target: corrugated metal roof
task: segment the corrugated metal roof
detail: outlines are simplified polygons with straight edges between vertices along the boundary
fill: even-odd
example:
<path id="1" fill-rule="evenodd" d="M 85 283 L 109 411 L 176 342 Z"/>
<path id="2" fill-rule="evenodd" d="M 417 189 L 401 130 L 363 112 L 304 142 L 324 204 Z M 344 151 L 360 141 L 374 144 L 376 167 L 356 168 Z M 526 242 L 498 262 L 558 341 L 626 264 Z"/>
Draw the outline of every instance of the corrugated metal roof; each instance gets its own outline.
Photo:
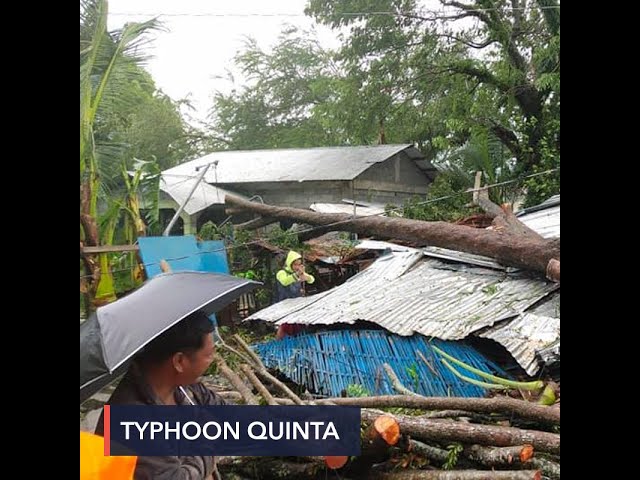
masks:
<path id="1" fill-rule="evenodd" d="M 518 217 L 519 220 L 545 238 L 560 238 L 560 205 L 526 214 Z"/>
<path id="2" fill-rule="evenodd" d="M 388 145 L 294 149 L 280 149 L 215 152 L 195 160 L 190 161 L 167 170 L 163 173 L 184 178 L 196 176 L 196 167 L 217 161 L 217 166 L 210 167 L 206 174 L 206 182 L 215 184 L 288 181 L 352 180 L 374 164 L 385 160 L 406 149 L 411 158 L 419 159 L 425 157 L 412 144 Z M 418 167 L 432 175 L 436 170 L 429 162 Z"/>
<path id="3" fill-rule="evenodd" d="M 505 347 L 528 374 L 533 376 L 539 371 L 541 364 L 537 357 L 539 351 L 556 344 L 559 351 L 560 323 L 560 318 L 538 315 L 531 313 L 524 313 L 516 318 L 493 327 L 478 336 L 493 339 Z"/>
<path id="4" fill-rule="evenodd" d="M 215 187 L 202 181 L 197 187 L 184 209 L 187 214 L 192 215 L 214 204 L 224 204 L 224 199 L 226 194 L 230 194 L 242 197 L 244 196 L 224 189 Z M 160 189 L 171 197 L 178 205 L 182 205 L 191 191 L 198 178 L 183 178 L 168 176 L 162 174 L 160 184 Z"/>
<path id="5" fill-rule="evenodd" d="M 463 252 L 433 246 L 423 247 L 424 254 L 436 258 L 440 258 L 450 260 L 481 266 L 503 270 L 506 270 L 510 268 L 496 262 L 496 261 L 489 257 Z"/>
<path id="6" fill-rule="evenodd" d="M 518 219 L 526 225 L 541 235 L 545 238 L 560 238 L 560 195 L 555 195 L 539 205 L 529 208 L 517 214 Z"/>
<path id="7" fill-rule="evenodd" d="M 483 268 L 445 263 L 413 252 L 395 252 L 382 257 L 367 269 L 336 288 L 315 296 L 284 300 L 252 315 L 249 319 L 260 319 L 277 323 L 321 324 L 353 323 L 360 319 L 373 322 L 398 335 L 411 335 L 417 333 L 442 339 L 461 339 L 478 330 L 519 314 L 557 288 L 555 284 L 531 277 L 524 273 L 507 273 Z"/>

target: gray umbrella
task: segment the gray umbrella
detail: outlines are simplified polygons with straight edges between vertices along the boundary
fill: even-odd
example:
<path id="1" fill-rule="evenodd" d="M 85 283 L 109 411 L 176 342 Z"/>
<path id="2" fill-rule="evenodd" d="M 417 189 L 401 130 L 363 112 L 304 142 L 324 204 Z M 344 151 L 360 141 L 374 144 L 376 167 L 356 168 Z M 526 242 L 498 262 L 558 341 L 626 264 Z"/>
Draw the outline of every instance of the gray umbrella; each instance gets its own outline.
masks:
<path id="1" fill-rule="evenodd" d="M 112 303 L 98 308 L 80 327 L 80 403 L 120 376 L 128 368 L 130 359 L 149 342 L 190 314 L 199 309 L 209 314 L 220 310 L 240 296 L 255 288 L 261 283 L 224 274 L 190 271 L 166 273 L 156 276 L 128 295 Z"/>

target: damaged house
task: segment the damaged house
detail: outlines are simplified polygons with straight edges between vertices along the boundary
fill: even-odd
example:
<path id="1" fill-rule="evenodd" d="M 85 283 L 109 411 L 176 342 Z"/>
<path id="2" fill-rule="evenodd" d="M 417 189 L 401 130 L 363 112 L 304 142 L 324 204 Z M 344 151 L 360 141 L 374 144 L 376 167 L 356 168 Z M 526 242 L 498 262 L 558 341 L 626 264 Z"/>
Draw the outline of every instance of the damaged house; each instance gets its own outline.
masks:
<path id="1" fill-rule="evenodd" d="M 285 300 L 253 314 L 246 320 L 261 320 L 276 324 L 289 323 L 307 326 L 307 333 L 254 346 L 267 366 L 277 368 L 291 379 L 319 395 L 337 396 L 353 385 L 360 385 L 371 395 L 393 393 L 394 386 L 381 369 L 383 363 L 390 365 L 405 387 L 424 395 L 482 396 L 486 391 L 460 378 L 443 366 L 433 350 L 434 345 L 466 363 L 489 373 L 505 373 L 477 347 L 496 342 L 499 351 L 519 366 L 519 372 L 538 377 L 547 369 L 559 368 L 560 325 L 559 286 L 538 274 L 501 265 L 489 258 L 435 247 L 417 249 L 381 242 L 363 241 L 360 248 L 384 248 L 386 253 L 369 267 L 340 286 L 312 296 Z M 521 212 L 518 219 L 546 238 L 559 237 L 559 195 L 537 207 Z"/>
<path id="2" fill-rule="evenodd" d="M 313 204 L 317 211 L 353 211 L 356 202 L 358 214 L 382 211 L 387 204 L 401 205 L 406 199 L 425 194 L 436 173 L 436 169 L 415 146 L 407 144 L 342 147 L 333 147 L 215 152 L 205 156 L 182 164 L 162 172 L 160 187 L 162 192 L 160 207 L 166 221 L 188 199 L 174 233 L 179 232 L 181 227 L 184 234 L 195 233 L 208 219 L 218 224 L 227 218 L 224 212 L 224 198 L 227 193 L 285 207 L 308 208 Z M 202 181 L 197 178 L 204 173 Z"/>

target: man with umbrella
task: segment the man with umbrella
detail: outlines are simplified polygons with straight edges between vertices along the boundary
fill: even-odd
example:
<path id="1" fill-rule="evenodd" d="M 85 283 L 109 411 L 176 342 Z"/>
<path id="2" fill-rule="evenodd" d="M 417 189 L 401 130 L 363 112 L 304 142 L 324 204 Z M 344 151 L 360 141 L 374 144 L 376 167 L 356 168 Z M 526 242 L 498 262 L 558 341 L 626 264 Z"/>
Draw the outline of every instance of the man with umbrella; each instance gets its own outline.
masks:
<path id="1" fill-rule="evenodd" d="M 186 271 L 166 273 L 156 276 L 135 291 L 117 301 L 101 307 L 80 326 L 80 402 L 82 403 L 105 386 L 126 374 L 107 403 L 113 405 L 219 405 L 225 402 L 197 381 L 213 360 L 214 349 L 212 336 L 213 326 L 208 315 L 223 308 L 237 298 L 261 283 L 217 273 Z M 209 480 L 217 473 L 213 457 L 166 457 L 138 456 L 134 478 L 157 479 Z M 101 416 L 95 433 L 103 434 L 103 420 Z"/>
<path id="2" fill-rule="evenodd" d="M 213 360 L 214 346 L 212 337 L 213 325 L 206 314 L 201 311 L 196 311 L 158 337 L 139 353 L 107 403 L 111 405 L 223 405 L 225 401 L 201 383 L 197 380 L 207 369 Z M 145 457 L 140 456 L 136 465 L 135 478 L 200 480 L 214 477 L 215 467 L 214 457 L 186 456 Z M 101 415 L 96 428 L 96 434 L 103 435 L 103 419 Z"/>

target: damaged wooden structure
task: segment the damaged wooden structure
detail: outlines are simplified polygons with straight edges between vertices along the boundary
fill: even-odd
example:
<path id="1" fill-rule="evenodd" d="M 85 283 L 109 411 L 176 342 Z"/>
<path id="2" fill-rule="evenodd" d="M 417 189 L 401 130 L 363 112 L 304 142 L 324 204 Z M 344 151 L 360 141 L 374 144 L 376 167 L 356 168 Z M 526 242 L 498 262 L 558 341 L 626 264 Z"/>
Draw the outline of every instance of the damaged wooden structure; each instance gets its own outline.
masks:
<path id="1" fill-rule="evenodd" d="M 362 418 L 365 429 L 362 438 L 361 455 L 357 457 L 220 457 L 217 468 L 223 473 L 233 473 L 264 479 L 288 477 L 315 479 L 326 478 L 330 471 L 336 471 L 341 478 L 383 478 L 392 480 L 433 478 L 438 479 L 559 479 L 560 436 L 557 432 L 560 420 L 559 406 L 547 406 L 507 397 L 483 398 L 452 398 L 415 395 L 388 395 L 381 397 L 332 398 L 304 400 L 274 376 L 250 347 L 237 335 L 233 337 L 234 346 L 224 345 L 230 356 L 243 363 L 237 369 L 231 369 L 219 354 L 216 358 L 218 368 L 236 390 L 218 393 L 229 401 L 257 405 L 261 396 L 269 405 L 349 405 L 362 407 Z M 403 413 L 382 411 L 391 408 L 404 408 Z"/>

